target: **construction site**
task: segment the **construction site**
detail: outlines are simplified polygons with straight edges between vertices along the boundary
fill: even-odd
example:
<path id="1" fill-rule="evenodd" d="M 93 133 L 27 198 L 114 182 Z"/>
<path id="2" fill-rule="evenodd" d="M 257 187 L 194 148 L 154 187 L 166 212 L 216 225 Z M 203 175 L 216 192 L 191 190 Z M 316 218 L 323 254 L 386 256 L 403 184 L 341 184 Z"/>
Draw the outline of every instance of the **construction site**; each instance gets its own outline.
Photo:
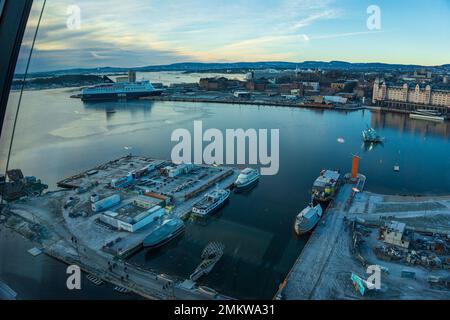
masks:
<path id="1" fill-rule="evenodd" d="M 22 198 L 7 204 L 2 211 L 1 218 L 5 225 L 42 245 L 42 251 L 69 264 L 78 264 L 95 284 L 104 280 L 151 299 L 227 299 L 214 290 L 197 286 L 194 280 L 182 281 L 172 279 L 170 275 L 162 274 L 128 263 L 126 258 L 143 248 L 143 241 L 161 226 L 164 221 L 172 220 L 187 223 L 191 212 L 192 206 L 214 188 L 231 188 L 239 173 L 237 169 L 215 166 L 199 166 L 191 164 L 177 164 L 167 161 L 129 155 L 109 162 L 58 182 L 59 190 Z M 207 266 L 209 272 L 220 257 Z"/>
<path id="2" fill-rule="evenodd" d="M 436 197 L 418 197 L 381 195 L 363 191 L 361 181 L 366 179 L 363 175 L 357 174 L 358 162 L 354 161 L 353 175 L 347 174 L 342 186 L 311 236 L 308 242 L 277 293 L 274 299 L 299 300 L 347 299 L 372 299 L 376 300 L 395 299 L 450 299 L 450 196 Z"/>

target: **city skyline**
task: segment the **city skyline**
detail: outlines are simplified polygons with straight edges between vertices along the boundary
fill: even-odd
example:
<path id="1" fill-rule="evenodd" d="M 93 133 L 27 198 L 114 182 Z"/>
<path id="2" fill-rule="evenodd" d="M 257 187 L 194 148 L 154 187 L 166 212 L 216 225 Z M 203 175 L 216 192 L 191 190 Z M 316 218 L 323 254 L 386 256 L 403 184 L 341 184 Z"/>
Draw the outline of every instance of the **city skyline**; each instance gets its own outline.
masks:
<path id="1" fill-rule="evenodd" d="M 450 30 L 450 22 L 445 18 L 450 12 L 450 2 L 443 0 L 434 0 L 432 5 L 416 2 L 413 7 L 406 1 L 342 1 L 325 0 L 241 1 L 226 4 L 220 1 L 172 1 L 168 2 L 133 0 L 124 5 L 117 1 L 108 1 L 108 7 L 102 2 L 91 2 L 83 0 L 75 2 L 60 0 L 47 3 L 36 42 L 30 68 L 31 72 L 72 68 L 113 67 L 133 67 L 149 65 L 162 65 L 180 62 L 235 62 L 288 61 L 292 62 L 317 61 L 373 62 L 432 66 L 450 63 L 445 53 L 450 51 L 450 42 L 446 40 L 446 30 Z M 369 29 L 366 22 L 373 15 L 368 8 L 374 5 L 380 9 L 380 28 Z M 39 8 L 42 3 L 37 1 L 28 26 L 36 26 Z M 29 28 L 23 46 L 30 47 L 33 28 Z M 80 11 L 78 26 L 74 17 L 78 7 Z M 21 55 L 22 63 L 26 55 Z"/>

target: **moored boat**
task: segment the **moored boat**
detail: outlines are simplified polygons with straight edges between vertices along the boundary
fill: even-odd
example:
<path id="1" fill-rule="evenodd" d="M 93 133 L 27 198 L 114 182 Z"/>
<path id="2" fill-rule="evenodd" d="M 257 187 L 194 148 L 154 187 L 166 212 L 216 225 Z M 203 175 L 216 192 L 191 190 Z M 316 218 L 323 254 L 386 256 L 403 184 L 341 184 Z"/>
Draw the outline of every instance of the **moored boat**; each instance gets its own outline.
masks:
<path id="1" fill-rule="evenodd" d="M 242 170 L 240 174 L 235 182 L 236 191 L 241 191 L 252 188 L 259 181 L 260 175 L 259 171 L 257 169 L 247 168 L 243 170 Z"/>
<path id="2" fill-rule="evenodd" d="M 333 198 L 339 188 L 341 181 L 341 175 L 339 171 L 329 170 L 322 170 L 319 177 L 315 181 L 312 188 L 312 194 L 313 204 L 315 205 L 321 203 L 325 209 Z"/>
<path id="3" fill-rule="evenodd" d="M 178 236 L 185 230 L 185 226 L 184 222 L 180 219 L 167 219 L 143 240 L 143 246 L 146 248 L 156 248 L 161 246 L 176 238 Z"/>
<path id="4" fill-rule="evenodd" d="M 102 84 L 90 87 L 83 89 L 79 95 L 82 101 L 106 101 L 111 100 L 134 99 L 151 96 L 158 96 L 162 94 L 163 90 L 159 89 L 155 89 L 149 81 L 144 80 L 137 82 L 113 83 Z"/>
<path id="5" fill-rule="evenodd" d="M 195 214 L 201 216 L 206 216 L 220 209 L 225 203 L 229 199 L 230 191 L 225 189 L 220 189 L 218 188 L 213 191 L 205 195 L 202 200 L 201 200 L 193 206 L 192 211 Z"/>
<path id="6" fill-rule="evenodd" d="M 302 235 L 312 231 L 319 221 L 322 215 L 323 211 L 322 207 L 319 204 L 314 207 L 311 205 L 301 211 L 296 218 L 294 229 L 297 235 Z"/>

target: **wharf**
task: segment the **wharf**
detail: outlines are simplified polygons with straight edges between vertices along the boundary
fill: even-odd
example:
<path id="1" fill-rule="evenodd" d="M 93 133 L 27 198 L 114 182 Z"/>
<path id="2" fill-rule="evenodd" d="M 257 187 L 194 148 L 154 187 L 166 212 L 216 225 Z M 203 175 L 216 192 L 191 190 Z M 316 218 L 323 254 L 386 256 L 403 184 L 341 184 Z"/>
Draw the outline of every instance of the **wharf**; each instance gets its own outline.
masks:
<path id="1" fill-rule="evenodd" d="M 275 297 L 276 299 L 297 300 L 308 300 L 316 298 L 316 289 L 319 288 L 330 257 L 335 249 L 338 239 L 343 231 L 346 213 L 353 200 L 355 193 L 353 189 L 357 186 L 364 186 L 365 176 L 359 175 L 357 184 L 347 181 L 341 186 L 334 200 L 330 205 L 322 219 L 314 230 L 302 252 L 284 281 Z"/>
<path id="2" fill-rule="evenodd" d="M 256 100 L 242 99 L 227 96 L 223 97 L 219 96 L 204 97 L 182 96 L 153 96 L 141 98 L 143 100 L 162 101 L 181 102 L 204 103 L 234 104 L 241 105 L 269 106 L 280 107 L 302 108 L 326 110 L 351 111 L 355 111 L 365 109 L 365 106 L 336 106 L 327 104 L 311 103 L 304 103 L 285 101 L 273 99 Z"/>

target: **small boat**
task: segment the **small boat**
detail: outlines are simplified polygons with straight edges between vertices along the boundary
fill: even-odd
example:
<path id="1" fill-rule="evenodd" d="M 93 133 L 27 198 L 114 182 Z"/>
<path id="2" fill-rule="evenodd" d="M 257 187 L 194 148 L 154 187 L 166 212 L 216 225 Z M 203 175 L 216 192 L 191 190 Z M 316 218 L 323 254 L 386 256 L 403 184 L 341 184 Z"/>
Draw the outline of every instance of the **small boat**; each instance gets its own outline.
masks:
<path id="1" fill-rule="evenodd" d="M 202 200 L 201 200 L 193 206 L 192 211 L 195 214 L 201 216 L 206 216 L 218 210 L 228 200 L 230 195 L 230 191 L 228 190 L 216 188 L 217 189 L 205 195 Z"/>
<path id="2" fill-rule="evenodd" d="M 260 175 L 259 171 L 255 169 L 249 168 L 243 169 L 234 184 L 237 192 L 253 187 L 259 181 Z"/>
<path id="3" fill-rule="evenodd" d="M 394 167 L 394 171 L 397 172 L 401 171 L 400 170 L 400 166 L 399 165 L 395 165 Z"/>
<path id="4" fill-rule="evenodd" d="M 94 284 L 94 285 L 99 286 L 103 284 L 104 283 L 101 279 L 94 276 L 92 274 L 88 274 L 86 277 L 87 279 L 88 280 Z"/>
<path id="5" fill-rule="evenodd" d="M 320 205 L 313 207 L 313 205 L 309 205 L 309 206 L 300 212 L 297 217 L 295 223 L 294 228 L 297 235 L 302 235 L 312 231 L 319 221 L 322 215 L 323 211 Z"/>
<path id="6" fill-rule="evenodd" d="M 443 114 L 436 110 L 432 110 L 418 109 L 410 114 L 410 119 L 426 120 L 438 122 L 442 122 L 446 120 L 446 116 L 443 115 Z"/>
<path id="7" fill-rule="evenodd" d="M 364 142 L 369 143 L 381 143 L 383 140 L 383 138 L 379 136 L 375 129 L 371 128 L 368 127 L 367 129 L 362 132 L 362 135 Z"/>
<path id="8" fill-rule="evenodd" d="M 182 234 L 185 229 L 185 223 L 180 219 L 174 218 L 176 219 L 170 219 L 166 220 L 160 225 L 144 239 L 143 244 L 144 248 L 156 248 L 161 246 L 167 243 Z"/>

